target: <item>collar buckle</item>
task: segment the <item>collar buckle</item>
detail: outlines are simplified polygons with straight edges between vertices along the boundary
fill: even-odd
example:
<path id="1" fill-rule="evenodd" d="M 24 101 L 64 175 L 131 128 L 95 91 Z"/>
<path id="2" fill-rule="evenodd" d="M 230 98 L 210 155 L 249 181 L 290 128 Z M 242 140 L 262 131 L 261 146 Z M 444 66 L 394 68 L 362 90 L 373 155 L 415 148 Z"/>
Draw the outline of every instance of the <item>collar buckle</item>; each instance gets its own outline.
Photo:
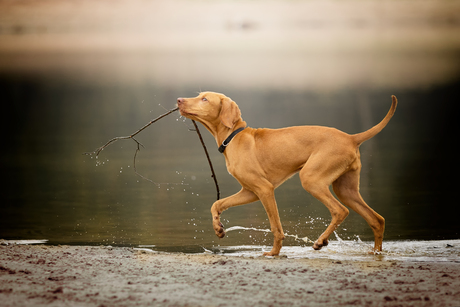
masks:
<path id="1" fill-rule="evenodd" d="M 226 148 L 229 144 L 230 142 L 237 134 L 245 129 L 245 127 L 242 127 L 234 131 L 224 140 L 222 144 L 218 149 L 219 152 L 222 153 L 224 152 Z"/>

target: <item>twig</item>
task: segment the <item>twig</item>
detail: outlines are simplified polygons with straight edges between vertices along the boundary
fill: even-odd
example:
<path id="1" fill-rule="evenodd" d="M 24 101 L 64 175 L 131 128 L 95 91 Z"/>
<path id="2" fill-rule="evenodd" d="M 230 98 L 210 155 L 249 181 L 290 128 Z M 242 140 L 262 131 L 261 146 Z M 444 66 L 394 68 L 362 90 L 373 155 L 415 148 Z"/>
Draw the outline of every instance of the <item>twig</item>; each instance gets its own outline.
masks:
<path id="1" fill-rule="evenodd" d="M 152 180 L 144 176 L 138 172 L 137 171 L 136 164 L 136 160 L 137 154 L 140 150 L 140 144 L 142 147 L 142 144 L 138 143 L 137 146 L 137 148 L 134 155 L 133 162 L 133 166 L 135 174 L 139 176 L 143 179 L 152 183 L 158 186 L 159 188 L 161 185 L 162 184 L 170 184 L 177 185 L 180 183 L 159 183 L 155 182 Z"/>
<path id="2" fill-rule="evenodd" d="M 220 191 L 216 176 L 210 158 L 206 147 L 200 132 L 198 127 L 195 121 L 193 119 L 192 121 L 195 127 L 197 133 L 201 142 L 207 158 L 212 174 L 211 178 L 212 177 L 214 181 L 217 193 L 217 200 L 221 199 L 220 198 Z"/>
<path id="3" fill-rule="evenodd" d="M 176 111 L 180 108 L 176 107 L 163 114 L 152 120 L 141 128 L 129 136 L 115 137 L 110 140 L 102 146 L 91 152 L 86 152 L 82 154 L 87 155 L 91 155 L 95 154 L 97 158 L 101 151 L 113 143 L 119 140 L 127 139 L 131 139 L 136 142 L 137 146 L 134 156 L 133 161 L 134 170 L 136 174 L 145 180 L 149 181 L 157 185 L 161 185 L 153 181 L 137 172 L 136 164 L 136 160 L 137 154 L 140 150 L 140 146 L 145 147 L 133 136 L 135 136 L 155 122 Z M 198 135 L 204 150 L 209 164 L 216 188 L 217 192 L 217 200 L 221 199 L 220 198 L 220 192 L 215 173 L 206 147 L 196 122 L 192 120 L 196 131 Z"/>
<path id="4" fill-rule="evenodd" d="M 126 139 L 130 139 L 134 140 L 137 144 L 138 148 L 136 152 L 140 150 L 140 146 L 144 147 L 141 143 L 134 138 L 134 136 L 135 136 L 142 131 L 152 124 L 166 116 L 178 110 L 179 108 L 177 107 L 175 108 L 170 110 L 164 114 L 152 120 L 141 128 L 132 134 L 128 136 L 116 137 L 110 140 L 105 144 L 92 152 L 87 152 L 83 154 L 87 155 L 91 155 L 96 154 L 96 158 L 102 150 L 103 150 L 111 144 L 119 140 Z"/>

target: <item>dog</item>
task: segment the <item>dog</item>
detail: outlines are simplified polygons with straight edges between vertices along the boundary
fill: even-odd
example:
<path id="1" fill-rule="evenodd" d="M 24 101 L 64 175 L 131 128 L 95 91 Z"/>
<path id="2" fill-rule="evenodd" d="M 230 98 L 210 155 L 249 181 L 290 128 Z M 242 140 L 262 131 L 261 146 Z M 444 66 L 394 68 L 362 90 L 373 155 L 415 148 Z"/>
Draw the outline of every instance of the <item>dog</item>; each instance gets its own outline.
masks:
<path id="1" fill-rule="evenodd" d="M 271 251 L 263 254 L 267 256 L 279 255 L 285 237 L 279 216 L 274 190 L 293 175 L 299 173 L 302 187 L 325 205 L 329 209 L 332 219 L 327 228 L 314 243 L 313 248 L 318 250 L 327 245 L 329 237 L 350 213 L 346 206 L 351 208 L 365 219 L 373 231 L 375 242 L 372 253 L 381 252 L 385 223 L 384 218 L 367 205 L 359 193 L 359 184 L 361 165 L 359 148 L 362 143 L 378 134 L 388 123 L 396 110 L 397 98 L 392 95 L 392 104 L 388 113 L 381 122 L 368 130 L 361 133 L 351 135 L 334 128 L 319 126 L 296 126 L 278 129 L 255 129 L 248 127 L 242 118 L 240 109 L 234 101 L 223 94 L 211 92 L 203 92 L 193 98 L 177 98 L 177 105 L 182 116 L 199 122 L 214 136 L 220 151 L 225 157 L 227 170 L 243 186 L 239 192 L 231 196 L 215 201 L 211 208 L 213 229 L 219 238 L 223 238 L 225 234 L 224 227 L 220 220 L 220 215 L 229 208 L 261 200 L 268 217 L 274 241 Z M 334 197 L 329 188 L 331 184 L 338 200 Z"/>

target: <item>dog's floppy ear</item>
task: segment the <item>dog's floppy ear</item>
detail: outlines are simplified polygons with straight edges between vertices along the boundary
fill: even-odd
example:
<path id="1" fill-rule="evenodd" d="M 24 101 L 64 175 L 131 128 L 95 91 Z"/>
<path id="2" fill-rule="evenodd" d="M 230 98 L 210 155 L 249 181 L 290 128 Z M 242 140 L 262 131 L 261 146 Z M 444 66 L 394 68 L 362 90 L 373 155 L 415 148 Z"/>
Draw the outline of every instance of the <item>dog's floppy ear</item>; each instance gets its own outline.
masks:
<path id="1" fill-rule="evenodd" d="M 222 107 L 221 105 L 220 119 L 223 125 L 231 129 L 241 116 L 241 113 L 236 103 L 229 98 L 225 97 L 221 99 Z"/>

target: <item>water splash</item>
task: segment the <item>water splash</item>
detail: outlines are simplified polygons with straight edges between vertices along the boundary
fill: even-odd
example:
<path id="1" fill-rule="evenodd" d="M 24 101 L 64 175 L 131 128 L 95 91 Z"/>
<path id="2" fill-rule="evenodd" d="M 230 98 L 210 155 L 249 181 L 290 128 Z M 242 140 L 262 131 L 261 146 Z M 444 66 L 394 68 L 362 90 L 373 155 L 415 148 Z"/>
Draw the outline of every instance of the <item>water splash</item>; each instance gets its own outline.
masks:
<path id="1" fill-rule="evenodd" d="M 374 242 L 368 241 L 362 241 L 358 235 L 355 235 L 356 240 L 345 240 L 341 238 L 337 232 L 333 232 L 336 240 L 330 240 L 329 245 L 318 251 L 309 246 L 283 246 L 281 253 L 289 258 L 309 258 L 311 259 L 322 258 L 338 260 L 354 260 L 358 261 L 373 260 L 378 260 L 414 261 L 421 262 L 427 261 L 444 262 L 460 262 L 460 240 L 418 241 L 384 241 L 384 250 L 376 255 L 372 254 Z M 271 249 L 271 246 L 251 245 L 243 245 L 241 246 L 222 246 L 214 247 L 214 252 L 231 256 L 254 257 L 258 257 L 262 253 Z M 239 230 L 242 231 L 247 231 L 272 232 L 268 229 L 262 229 L 251 227 L 234 226 L 226 229 L 226 232 Z M 315 243 L 307 237 L 301 238 L 296 235 L 288 234 L 284 235 L 308 243 Z"/>
<path id="2" fill-rule="evenodd" d="M 44 244 L 48 242 L 48 240 L 47 239 L 39 240 L 2 240 L 4 239 L 0 240 L 0 245 L 21 245 L 40 244 Z"/>
<path id="3" fill-rule="evenodd" d="M 255 231 L 266 232 L 270 233 L 272 231 L 268 229 L 261 229 L 252 227 L 234 226 L 227 229 L 226 228 L 226 232 L 228 232 L 238 230 L 251 230 Z M 285 233 L 285 236 L 290 237 L 292 237 L 297 240 L 302 241 L 306 243 L 314 243 L 314 241 L 313 241 L 307 237 L 299 237 L 296 235 L 289 234 Z"/>
<path id="4" fill-rule="evenodd" d="M 360 240 L 336 240 L 330 240 L 328 246 L 318 251 L 309 246 L 283 246 L 281 253 L 282 256 L 286 256 L 291 259 L 327 259 L 345 261 L 349 260 L 356 261 L 383 261 L 440 262 L 453 262 L 460 263 L 460 240 L 422 241 L 384 241 L 384 250 L 380 253 L 375 255 L 370 253 L 373 248 L 373 242 L 364 242 Z M 262 253 L 270 250 L 272 246 L 250 245 L 243 245 L 239 246 L 219 246 L 213 248 L 214 253 L 223 254 L 230 256 L 249 257 L 260 257 Z"/>
<path id="5" fill-rule="evenodd" d="M 266 229 L 260 229 L 251 227 L 235 226 L 234 226 L 227 229 L 226 228 L 226 232 L 229 232 L 237 230 L 251 230 L 263 232 L 271 232 L 270 230 Z"/>

